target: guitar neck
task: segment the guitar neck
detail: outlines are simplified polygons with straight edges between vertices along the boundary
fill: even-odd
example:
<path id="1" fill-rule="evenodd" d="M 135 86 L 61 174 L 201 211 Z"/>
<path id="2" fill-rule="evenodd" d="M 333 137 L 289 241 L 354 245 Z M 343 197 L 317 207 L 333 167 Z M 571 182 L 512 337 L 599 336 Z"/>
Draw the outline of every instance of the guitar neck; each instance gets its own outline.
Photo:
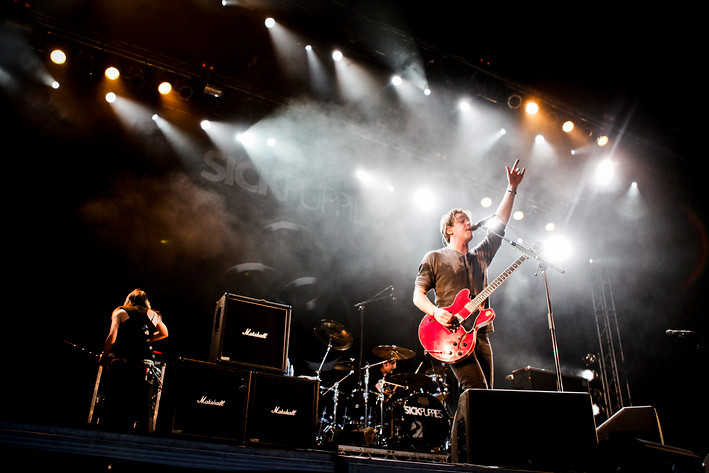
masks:
<path id="1" fill-rule="evenodd" d="M 483 301 L 489 297 L 528 257 L 526 255 L 522 255 L 513 263 L 491 283 L 484 289 L 472 300 L 466 305 L 470 308 L 472 312 L 481 305 Z"/>

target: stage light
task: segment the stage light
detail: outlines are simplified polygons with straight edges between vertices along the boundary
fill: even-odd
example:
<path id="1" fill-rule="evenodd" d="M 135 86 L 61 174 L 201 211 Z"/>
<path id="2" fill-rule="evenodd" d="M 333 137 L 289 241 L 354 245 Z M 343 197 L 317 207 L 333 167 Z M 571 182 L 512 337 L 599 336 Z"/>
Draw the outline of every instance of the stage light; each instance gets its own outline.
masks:
<path id="1" fill-rule="evenodd" d="M 545 225 L 545 230 L 549 232 L 553 232 L 556 228 L 556 227 L 555 223 L 551 222 Z"/>
<path id="2" fill-rule="evenodd" d="M 414 202 L 420 209 L 424 210 L 428 210 L 432 208 L 434 202 L 434 198 L 433 194 L 429 191 L 425 189 L 419 189 L 414 195 Z"/>
<path id="3" fill-rule="evenodd" d="M 574 123 L 571 121 L 565 121 L 562 126 L 562 130 L 567 133 L 571 132 L 574 128 Z"/>
<path id="4" fill-rule="evenodd" d="M 67 59 L 66 53 L 63 50 L 59 49 L 54 49 L 50 54 L 50 60 L 54 63 L 58 65 L 61 65 L 65 63 Z"/>
<path id="5" fill-rule="evenodd" d="M 524 212 L 518 210 L 513 213 L 513 219 L 519 221 L 523 219 L 524 217 Z"/>
<path id="6" fill-rule="evenodd" d="M 129 67 L 126 77 L 130 86 L 135 89 L 142 89 L 147 82 L 145 78 L 143 69 L 137 65 L 133 65 Z"/>
<path id="7" fill-rule="evenodd" d="M 609 159 L 604 159 L 597 165 L 595 177 L 598 183 L 606 183 L 613 179 L 614 173 L 615 164 Z"/>
<path id="8" fill-rule="evenodd" d="M 603 135 L 598 138 L 597 141 L 598 146 L 602 146 L 600 147 L 607 145 L 609 141 L 609 139 L 607 136 Z"/>
<path id="9" fill-rule="evenodd" d="M 469 110 L 470 108 L 470 104 L 466 101 L 464 100 L 460 102 L 459 105 L 460 110 L 465 112 Z"/>
<path id="10" fill-rule="evenodd" d="M 309 44 L 305 46 L 305 50 L 308 51 L 312 51 L 312 45 Z"/>
<path id="11" fill-rule="evenodd" d="M 485 198 L 481 199 L 481 206 L 484 208 L 489 208 L 492 204 L 492 199 L 488 197 L 483 197 Z"/>
<path id="12" fill-rule="evenodd" d="M 111 103 L 115 102 L 116 98 L 117 98 L 116 94 L 112 92 L 108 92 L 105 96 L 105 98 L 106 102 Z"/>
<path id="13" fill-rule="evenodd" d="M 270 147 L 274 147 L 276 144 L 276 140 L 273 138 L 268 138 L 266 142 L 267 146 Z"/>
<path id="14" fill-rule="evenodd" d="M 51 83 L 51 87 L 56 90 L 60 88 L 60 83 L 58 81 L 54 81 Z"/>
<path id="15" fill-rule="evenodd" d="M 205 119 L 200 122 L 200 127 L 204 130 L 206 131 L 207 130 L 211 127 L 211 123 L 210 121 Z"/>
<path id="16" fill-rule="evenodd" d="M 355 174 L 358 180 L 363 181 L 361 182 L 367 183 L 372 182 L 372 178 L 366 171 L 362 170 L 357 170 Z"/>
<path id="17" fill-rule="evenodd" d="M 396 75 L 394 75 L 391 80 L 391 82 L 394 86 L 398 86 L 402 84 L 402 79 L 400 76 Z"/>
<path id="18" fill-rule="evenodd" d="M 332 56 L 333 60 L 338 61 L 342 60 L 343 56 L 343 55 L 339 50 L 335 50 L 334 52 L 333 50 Z"/>
<path id="19" fill-rule="evenodd" d="M 186 101 L 190 100 L 194 92 L 192 86 L 187 83 L 182 83 L 177 85 L 178 96 L 180 100 Z"/>
<path id="20" fill-rule="evenodd" d="M 509 96 L 507 102 L 508 107 L 512 109 L 516 109 L 520 107 L 523 101 L 522 97 L 521 96 L 517 94 L 512 94 L 514 95 Z"/>
<path id="21" fill-rule="evenodd" d="M 166 81 L 162 81 L 158 86 L 158 92 L 162 95 L 166 95 L 170 93 L 172 89 L 172 85 L 168 82 Z"/>
<path id="22" fill-rule="evenodd" d="M 236 136 L 236 140 L 244 145 L 249 145 L 253 144 L 255 139 L 253 133 L 249 132 L 250 131 L 246 131 L 244 132 L 238 133 Z"/>
<path id="23" fill-rule="evenodd" d="M 223 96 L 224 92 L 224 90 L 223 89 L 216 86 L 210 84 L 206 84 L 203 90 L 203 93 L 210 96 L 218 98 Z"/>
<path id="24" fill-rule="evenodd" d="M 105 77 L 109 79 L 110 80 L 116 80 L 119 78 L 120 74 L 119 70 L 115 67 L 111 66 L 105 69 Z"/>
<path id="25" fill-rule="evenodd" d="M 501 136 L 502 135 L 506 135 L 507 132 L 506 129 L 502 128 L 500 131 Z"/>
<path id="26" fill-rule="evenodd" d="M 268 19 L 267 17 L 264 23 L 267 28 L 272 28 L 274 27 L 276 22 L 275 21 L 273 18 L 269 17 Z"/>
<path id="27" fill-rule="evenodd" d="M 563 236 L 555 235 L 546 241 L 543 246 L 543 254 L 552 261 L 556 262 L 560 262 L 569 258 L 572 253 L 572 247 L 570 241 Z"/>
<path id="28" fill-rule="evenodd" d="M 526 104 L 525 109 L 526 113 L 531 115 L 535 115 L 539 111 L 539 107 L 535 102 L 531 101 Z"/>
<path id="29" fill-rule="evenodd" d="M 538 144 L 542 144 L 545 142 L 545 138 L 541 135 L 536 135 L 535 140 L 536 143 Z"/>
<path id="30" fill-rule="evenodd" d="M 431 90 L 427 87 L 423 90 L 424 95 L 429 96 L 431 94 Z"/>

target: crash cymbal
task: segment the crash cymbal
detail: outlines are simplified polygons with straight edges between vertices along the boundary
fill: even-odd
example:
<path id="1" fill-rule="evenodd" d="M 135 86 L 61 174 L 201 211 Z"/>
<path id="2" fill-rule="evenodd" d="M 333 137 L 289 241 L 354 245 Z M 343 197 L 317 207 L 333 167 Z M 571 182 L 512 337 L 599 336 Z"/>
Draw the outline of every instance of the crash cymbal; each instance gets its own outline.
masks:
<path id="1" fill-rule="evenodd" d="M 426 376 L 421 374 L 411 373 L 400 373 L 387 376 L 386 380 L 399 385 L 407 387 L 409 389 L 419 389 L 427 387 L 431 385 L 431 380 Z"/>
<path id="2" fill-rule="evenodd" d="M 415 355 L 414 351 L 406 348 L 400 347 L 393 345 L 381 345 L 373 348 L 373 353 L 378 357 L 391 360 L 392 359 L 400 360 L 413 358 Z"/>
<path id="3" fill-rule="evenodd" d="M 350 371 L 355 370 L 356 366 L 354 361 L 341 361 L 337 363 L 334 365 L 335 370 L 346 371 Z"/>
<path id="4" fill-rule="evenodd" d="M 314 329 L 315 335 L 320 341 L 326 345 L 332 344 L 332 349 L 339 351 L 344 351 L 351 347 L 353 339 L 349 331 L 342 325 L 332 320 L 323 319 L 315 324 Z"/>

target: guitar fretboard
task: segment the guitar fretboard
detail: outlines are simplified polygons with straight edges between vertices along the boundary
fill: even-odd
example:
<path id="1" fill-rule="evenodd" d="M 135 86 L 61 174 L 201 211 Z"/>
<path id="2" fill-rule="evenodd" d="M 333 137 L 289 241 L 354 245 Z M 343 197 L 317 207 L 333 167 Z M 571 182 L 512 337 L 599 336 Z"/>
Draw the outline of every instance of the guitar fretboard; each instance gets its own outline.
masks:
<path id="1" fill-rule="evenodd" d="M 466 306 L 471 313 L 482 304 L 482 302 L 492 294 L 528 257 L 526 255 L 522 255 L 504 271 L 491 283 L 477 295 L 474 299 L 469 302 Z"/>

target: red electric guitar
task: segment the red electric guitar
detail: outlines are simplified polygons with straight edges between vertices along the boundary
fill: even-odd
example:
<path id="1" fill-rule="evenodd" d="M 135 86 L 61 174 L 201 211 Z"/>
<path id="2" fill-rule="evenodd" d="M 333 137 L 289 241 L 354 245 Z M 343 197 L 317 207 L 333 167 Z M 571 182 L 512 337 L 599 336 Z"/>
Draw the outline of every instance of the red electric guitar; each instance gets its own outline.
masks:
<path id="1" fill-rule="evenodd" d="M 457 294 L 453 304 L 445 309 L 454 315 L 455 320 L 450 328 L 441 324 L 431 315 L 424 316 L 419 326 L 419 340 L 426 351 L 433 357 L 445 363 L 453 363 L 463 360 L 471 354 L 476 344 L 477 330 L 493 322 L 495 315 L 493 309 L 483 309 L 481 304 L 527 259 L 527 255 L 522 255 L 471 301 L 469 289 L 463 289 Z"/>

